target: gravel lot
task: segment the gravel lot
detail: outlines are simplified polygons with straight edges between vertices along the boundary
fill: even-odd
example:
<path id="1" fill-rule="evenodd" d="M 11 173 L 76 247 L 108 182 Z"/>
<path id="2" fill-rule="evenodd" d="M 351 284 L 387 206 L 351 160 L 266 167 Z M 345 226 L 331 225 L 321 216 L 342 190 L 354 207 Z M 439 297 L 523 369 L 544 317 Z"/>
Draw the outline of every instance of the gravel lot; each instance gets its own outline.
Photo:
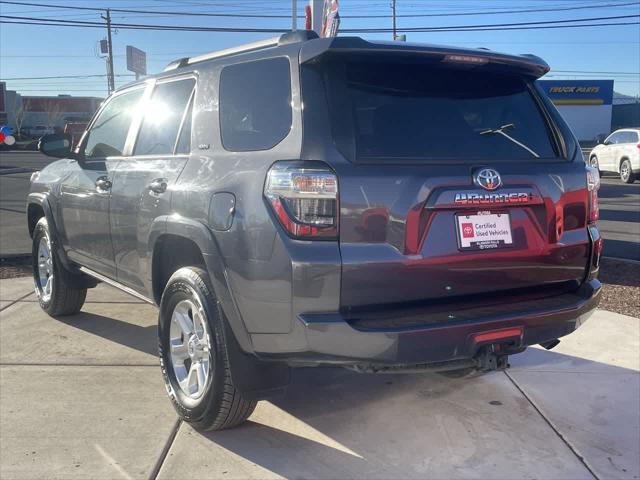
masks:
<path id="1" fill-rule="evenodd" d="M 603 285 L 603 293 L 599 307 L 602 309 L 638 318 L 640 318 L 640 264 L 604 258 L 601 262 L 601 268 L 599 277 Z"/>

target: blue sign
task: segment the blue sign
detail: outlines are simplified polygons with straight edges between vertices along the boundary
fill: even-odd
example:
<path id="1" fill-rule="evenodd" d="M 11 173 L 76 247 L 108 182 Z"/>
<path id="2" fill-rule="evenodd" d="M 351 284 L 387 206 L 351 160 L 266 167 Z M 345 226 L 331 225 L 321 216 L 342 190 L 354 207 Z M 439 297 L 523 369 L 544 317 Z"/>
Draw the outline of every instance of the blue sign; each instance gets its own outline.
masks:
<path id="1" fill-rule="evenodd" d="M 614 80 L 539 80 L 538 83 L 555 105 L 612 105 L 613 96 Z"/>

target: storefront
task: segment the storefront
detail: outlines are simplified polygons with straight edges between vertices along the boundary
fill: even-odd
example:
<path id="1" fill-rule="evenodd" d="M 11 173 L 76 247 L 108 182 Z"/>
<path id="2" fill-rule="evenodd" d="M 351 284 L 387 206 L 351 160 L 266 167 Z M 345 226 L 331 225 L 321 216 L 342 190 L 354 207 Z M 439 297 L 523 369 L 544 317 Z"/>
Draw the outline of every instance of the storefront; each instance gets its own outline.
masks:
<path id="1" fill-rule="evenodd" d="M 566 120 L 580 141 L 586 143 L 593 143 L 599 135 L 608 135 L 611 131 L 613 94 L 614 80 L 540 80 L 538 82 Z"/>

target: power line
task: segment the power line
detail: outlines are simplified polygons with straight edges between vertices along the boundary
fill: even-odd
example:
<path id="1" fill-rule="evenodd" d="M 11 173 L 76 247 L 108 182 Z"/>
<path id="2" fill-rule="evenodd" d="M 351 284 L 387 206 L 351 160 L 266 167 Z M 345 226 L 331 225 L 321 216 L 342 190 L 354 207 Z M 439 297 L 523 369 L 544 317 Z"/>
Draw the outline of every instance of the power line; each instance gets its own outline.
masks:
<path id="1" fill-rule="evenodd" d="M 399 18 L 463 16 L 491 15 L 545 12 L 568 11 L 599 8 L 613 8 L 640 5 L 638 1 L 617 3 L 546 8 L 513 9 L 507 10 L 445 13 L 441 12 L 427 13 L 400 14 L 394 15 Z M 291 15 L 255 14 L 228 13 L 169 11 L 157 11 L 122 8 L 109 9 L 114 12 L 139 14 L 156 15 L 183 16 L 218 17 L 245 18 L 278 18 L 289 19 Z M 1 0 L 0 3 L 15 5 L 77 10 L 98 12 L 106 10 L 106 8 L 61 5 L 57 4 L 47 4 Z M 345 15 L 341 18 L 357 19 L 376 18 L 391 18 L 392 15 Z M 304 18 L 303 14 L 296 18 Z"/>
<path id="2" fill-rule="evenodd" d="M 530 26 L 554 24 L 561 24 L 592 21 L 615 20 L 621 19 L 636 18 L 640 17 L 640 14 L 634 14 L 632 15 L 624 15 L 600 17 L 593 17 L 577 19 L 571 19 L 544 21 L 526 22 L 518 22 L 491 24 L 464 25 L 431 27 L 406 27 L 398 30 L 410 32 L 431 31 L 447 30 L 468 29 L 501 27 L 522 26 Z M 350 29 L 349 32 L 385 32 L 391 30 L 388 28 L 375 28 L 371 29 Z"/>
<path id="3" fill-rule="evenodd" d="M 502 28 L 485 28 L 434 30 L 427 28 L 419 30 L 410 30 L 414 33 L 431 33 L 464 32 L 501 31 L 520 30 L 554 29 L 569 28 L 598 27 L 636 25 L 640 24 L 637 20 L 636 22 L 616 22 L 570 25 L 541 26 Z M 153 30 L 160 31 L 165 30 L 172 31 L 195 32 L 249 33 L 284 33 L 289 29 L 237 29 L 215 28 L 195 28 L 191 27 L 177 28 L 164 28 L 151 26 L 130 26 L 114 25 L 114 28 L 126 30 Z M 24 21 L 0 20 L 0 24 L 32 25 L 64 27 L 91 28 L 103 28 L 103 26 L 87 25 L 74 25 L 55 23 Z M 343 29 L 342 33 L 382 33 L 389 32 L 389 29 L 377 29 L 373 30 L 359 29 Z M 399 32 L 409 31 L 405 29 L 398 29 Z"/>
<path id="4" fill-rule="evenodd" d="M 71 75 L 53 76 L 31 77 L 18 77 L 6 78 L 2 79 L 3 81 L 18 80 L 29 80 L 52 79 L 79 78 L 103 78 L 107 76 L 106 74 L 92 74 L 90 75 Z M 115 74 L 114 77 L 133 77 L 136 75 L 130 74 Z"/>
<path id="5" fill-rule="evenodd" d="M 639 22 L 593 23 L 586 23 L 575 25 L 576 22 L 588 22 L 610 20 L 620 20 L 640 17 L 640 15 L 633 15 L 625 15 L 558 20 L 529 22 L 517 22 L 492 24 L 459 25 L 451 26 L 429 27 L 411 27 L 399 28 L 398 31 L 408 32 L 473 31 L 506 30 L 516 30 L 550 28 L 573 28 L 599 26 L 633 25 Z M 111 27 L 122 29 L 213 32 L 235 32 L 280 33 L 288 29 L 260 28 L 215 27 L 123 23 L 113 23 Z M 104 23 L 74 20 L 60 20 L 50 21 L 45 18 L 0 15 L 0 19 L 9 19 L 0 21 L 0 23 L 26 24 L 56 26 L 69 26 L 91 28 L 104 28 Z M 353 28 L 341 30 L 346 33 L 381 33 L 390 32 L 394 29 L 386 28 Z"/>

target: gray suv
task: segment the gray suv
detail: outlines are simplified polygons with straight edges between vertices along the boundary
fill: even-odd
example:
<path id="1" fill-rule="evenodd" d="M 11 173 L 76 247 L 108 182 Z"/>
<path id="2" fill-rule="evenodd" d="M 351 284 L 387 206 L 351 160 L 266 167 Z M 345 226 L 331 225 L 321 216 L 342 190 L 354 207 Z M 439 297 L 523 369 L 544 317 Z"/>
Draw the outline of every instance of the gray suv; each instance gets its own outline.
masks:
<path id="1" fill-rule="evenodd" d="M 200 429 L 225 429 L 241 423 L 252 413 L 257 400 L 281 393 L 289 381 L 290 367 L 337 365 L 364 372 L 488 370 L 505 367 L 507 357 L 537 343 L 551 349 L 560 337 L 574 331 L 597 306 L 600 290 L 597 274 L 602 242 L 596 227 L 598 171 L 584 164 L 577 140 L 534 81 L 549 70 L 542 60 L 532 55 L 514 56 L 487 51 L 400 43 L 369 42 L 359 38 L 318 39 L 308 32 L 292 32 L 273 40 L 175 61 L 164 72 L 119 89 L 101 106 L 75 149 L 64 135 L 44 136 L 39 150 L 60 159 L 33 175 L 28 200 L 28 227 L 33 239 L 34 281 L 41 307 L 53 317 L 79 312 L 88 289 L 103 281 L 159 307 L 158 331 L 161 366 L 169 395 L 181 418 Z"/>

